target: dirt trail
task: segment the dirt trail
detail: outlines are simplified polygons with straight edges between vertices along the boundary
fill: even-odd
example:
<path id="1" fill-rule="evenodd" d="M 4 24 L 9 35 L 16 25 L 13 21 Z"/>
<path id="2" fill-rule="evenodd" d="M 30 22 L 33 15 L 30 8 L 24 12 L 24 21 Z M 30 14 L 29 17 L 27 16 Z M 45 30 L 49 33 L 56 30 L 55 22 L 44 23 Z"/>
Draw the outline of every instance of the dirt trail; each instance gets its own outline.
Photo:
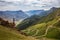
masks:
<path id="1" fill-rule="evenodd" d="M 53 27 L 53 24 L 57 23 L 59 20 L 60 22 L 60 20 L 59 18 L 56 22 L 51 25 L 47 27 L 47 28 L 44 35 L 40 36 L 37 37 L 42 37 L 40 40 L 47 40 L 45 37 L 47 34 L 49 29 L 51 28 L 55 28 L 57 27 Z M 38 29 L 35 34 L 31 36 L 26 36 L 28 40 L 38 40 L 40 39 L 36 39 L 36 37 L 31 37 L 36 35 L 38 35 L 36 34 L 40 31 Z M 56 29 L 60 29 L 60 28 L 58 28 Z M 51 39 L 50 39 L 49 40 L 53 40 Z"/>
<path id="2" fill-rule="evenodd" d="M 49 29 L 51 28 L 55 28 L 57 27 L 53 27 L 53 24 L 57 23 L 59 20 L 60 22 L 60 17 L 56 22 L 51 25 L 47 27 L 47 28 L 44 35 L 40 36 L 37 37 L 45 37 L 47 34 Z M 60 28 L 58 28 L 56 29 L 60 29 Z"/>

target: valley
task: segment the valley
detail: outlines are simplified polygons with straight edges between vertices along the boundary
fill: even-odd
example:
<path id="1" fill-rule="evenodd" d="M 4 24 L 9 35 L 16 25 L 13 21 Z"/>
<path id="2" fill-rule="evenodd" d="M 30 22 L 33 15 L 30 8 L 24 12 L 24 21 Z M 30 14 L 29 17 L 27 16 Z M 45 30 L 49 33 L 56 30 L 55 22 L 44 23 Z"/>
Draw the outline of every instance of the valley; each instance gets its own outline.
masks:
<path id="1" fill-rule="evenodd" d="M 49 13 L 47 12 L 44 16 L 40 16 L 40 15 L 32 15 L 32 16 L 30 16 L 30 17 L 26 18 L 20 22 L 16 27 L 12 27 L 15 26 L 14 24 L 14 20 L 13 23 L 9 23 L 8 21 L 5 21 L 2 19 L 0 21 L 2 23 L 0 24 L 0 31 L 1 33 L 0 34 L 1 36 L 0 37 L 1 40 L 6 40 L 7 39 L 7 40 L 60 40 L 60 8 L 52 8 L 51 10 L 52 10 L 52 12 L 49 12 Z M 48 13 L 48 14 L 47 13 Z M 3 24 L 2 24 L 3 23 Z M 7 24 L 6 23 L 7 23 Z M 2 25 L 1 24 L 2 24 Z M 6 24 L 6 25 L 5 24 Z M 5 25 L 5 26 L 4 26 Z M 4 36 L 5 35 L 5 36 Z"/>

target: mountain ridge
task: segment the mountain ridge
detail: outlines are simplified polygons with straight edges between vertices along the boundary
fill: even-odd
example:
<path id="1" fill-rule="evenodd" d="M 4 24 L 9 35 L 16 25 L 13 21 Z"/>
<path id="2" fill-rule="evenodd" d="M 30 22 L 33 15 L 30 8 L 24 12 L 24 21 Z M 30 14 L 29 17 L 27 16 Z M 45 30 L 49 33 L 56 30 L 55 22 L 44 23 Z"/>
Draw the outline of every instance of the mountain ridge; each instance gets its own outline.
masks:
<path id="1" fill-rule="evenodd" d="M 60 8 L 53 8 L 55 7 L 51 8 L 47 13 L 40 13 L 45 15 L 41 16 L 39 15 L 41 14 L 37 15 L 33 15 L 28 18 L 27 18 L 21 22 L 22 23 L 18 25 L 19 27 L 19 25 L 24 28 L 32 25 L 34 25 L 38 23 L 39 21 L 39 23 L 46 22 L 50 21 L 50 20 L 54 19 L 55 14 L 53 12 L 56 11 L 60 10 L 58 9 Z M 55 10 L 55 9 L 56 9 L 57 10 Z M 51 11 L 52 10 L 52 13 Z M 50 12 L 49 13 L 49 11 L 50 11 Z M 50 15 L 52 16 L 49 16 Z M 54 15 L 54 16 L 53 17 L 53 15 Z M 47 19 L 47 20 L 46 21 L 46 19 Z M 26 25 L 27 25 L 28 26 L 26 26 Z M 25 27 L 24 27 L 24 26 L 25 26 Z"/>
<path id="2" fill-rule="evenodd" d="M 17 20 L 17 22 L 24 19 L 28 17 L 28 15 L 24 12 L 21 10 L 17 11 L 0 11 L 0 17 L 11 22 L 11 20 L 12 22 L 14 17 L 16 22 Z"/>

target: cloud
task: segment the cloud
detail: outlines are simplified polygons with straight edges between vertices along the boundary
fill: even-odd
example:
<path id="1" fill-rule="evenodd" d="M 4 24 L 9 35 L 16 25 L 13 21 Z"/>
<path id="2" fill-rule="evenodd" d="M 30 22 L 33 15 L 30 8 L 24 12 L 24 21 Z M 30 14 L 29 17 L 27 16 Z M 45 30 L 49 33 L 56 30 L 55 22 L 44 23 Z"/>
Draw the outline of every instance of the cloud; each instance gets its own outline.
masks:
<path id="1" fill-rule="evenodd" d="M 13 5 L 15 3 L 12 2 L 0 1 L 0 6 L 2 6 L 2 7 L 7 5 L 11 5 L 12 4 Z"/>
<path id="2" fill-rule="evenodd" d="M 17 1 L 22 1 L 20 0 L 1 0 L 4 1 L 12 2 Z"/>
<path id="3" fill-rule="evenodd" d="M 35 10 L 44 9 L 48 9 L 52 7 L 60 7 L 60 1 L 58 0 L 2 0 L 4 1 L 0 1 L 0 10 L 25 10 L 23 11 L 28 10 Z"/>

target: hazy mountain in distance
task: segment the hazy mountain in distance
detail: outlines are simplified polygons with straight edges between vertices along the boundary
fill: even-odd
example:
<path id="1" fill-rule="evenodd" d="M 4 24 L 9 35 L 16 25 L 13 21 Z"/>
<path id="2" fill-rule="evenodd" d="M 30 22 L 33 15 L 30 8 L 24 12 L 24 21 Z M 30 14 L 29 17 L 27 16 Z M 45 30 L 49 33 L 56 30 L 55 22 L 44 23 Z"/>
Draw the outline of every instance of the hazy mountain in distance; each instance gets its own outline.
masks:
<path id="1" fill-rule="evenodd" d="M 21 27 L 19 28 L 24 29 L 28 27 L 36 24 L 39 23 L 47 22 L 53 19 L 55 17 L 53 16 L 57 14 L 53 13 L 54 12 L 60 9 L 56 8 L 52 7 L 54 8 L 52 8 L 49 10 L 45 12 L 40 13 L 42 14 L 36 15 L 36 14 L 31 16 L 31 17 L 28 18 L 22 21 L 21 24 L 18 25 L 18 27 Z M 50 17 L 50 15 L 51 15 L 51 16 Z"/>
<path id="2" fill-rule="evenodd" d="M 25 12 L 30 16 L 37 14 L 39 14 L 46 11 L 42 10 L 30 10 Z"/>
<path id="3" fill-rule="evenodd" d="M 52 12 L 54 12 L 52 11 L 57 9 L 54 7 L 53 7 L 49 10 L 30 10 L 25 12 L 30 16 L 34 15 L 38 15 L 43 16 L 48 14 Z"/>
<path id="4" fill-rule="evenodd" d="M 21 10 L 17 11 L 0 11 L 0 17 L 7 20 L 12 21 L 12 20 L 14 17 L 16 21 L 19 21 L 24 19 L 28 17 L 28 15 Z"/>

